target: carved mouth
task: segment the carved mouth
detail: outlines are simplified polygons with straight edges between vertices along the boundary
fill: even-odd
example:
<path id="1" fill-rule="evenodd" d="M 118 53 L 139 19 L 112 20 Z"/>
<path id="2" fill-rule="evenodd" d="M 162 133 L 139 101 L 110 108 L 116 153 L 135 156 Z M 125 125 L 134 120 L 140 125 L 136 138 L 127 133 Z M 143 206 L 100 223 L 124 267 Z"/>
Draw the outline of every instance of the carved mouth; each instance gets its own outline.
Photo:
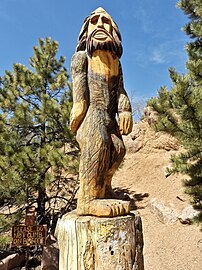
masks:
<path id="1" fill-rule="evenodd" d="M 93 38 L 95 38 L 99 40 L 105 40 L 109 37 L 108 36 L 105 32 L 106 31 L 98 30 L 94 33 L 93 34 Z"/>

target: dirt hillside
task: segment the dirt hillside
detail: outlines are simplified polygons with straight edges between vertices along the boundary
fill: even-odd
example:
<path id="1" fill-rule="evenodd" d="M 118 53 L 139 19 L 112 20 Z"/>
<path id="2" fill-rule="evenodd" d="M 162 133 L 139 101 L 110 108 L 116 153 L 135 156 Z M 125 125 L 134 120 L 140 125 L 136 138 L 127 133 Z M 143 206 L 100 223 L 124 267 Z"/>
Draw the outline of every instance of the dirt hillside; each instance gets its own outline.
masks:
<path id="1" fill-rule="evenodd" d="M 113 187 L 117 187 L 117 191 L 124 192 L 131 197 L 135 201 L 135 205 L 141 216 L 143 224 L 144 242 L 144 252 L 145 270 L 198 270 L 202 269 L 202 235 L 199 226 L 188 224 L 190 220 L 183 220 L 184 225 L 180 221 L 180 216 L 185 209 L 190 209 L 189 199 L 184 193 L 182 182 L 183 177 L 179 175 L 170 175 L 165 171 L 169 164 L 170 156 L 182 150 L 175 139 L 163 133 L 155 133 L 150 127 L 148 121 L 144 120 L 134 126 L 132 133 L 124 138 L 127 152 L 123 165 L 115 175 L 113 181 Z"/>

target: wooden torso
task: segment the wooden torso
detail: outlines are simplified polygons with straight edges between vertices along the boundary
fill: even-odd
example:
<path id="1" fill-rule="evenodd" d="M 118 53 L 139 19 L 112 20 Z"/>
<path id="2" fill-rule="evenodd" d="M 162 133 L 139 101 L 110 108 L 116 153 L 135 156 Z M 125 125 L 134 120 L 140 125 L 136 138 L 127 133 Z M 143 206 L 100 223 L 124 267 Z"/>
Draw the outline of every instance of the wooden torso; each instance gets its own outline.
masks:
<path id="1" fill-rule="evenodd" d="M 118 84 L 119 66 L 119 59 L 110 52 L 101 50 L 97 50 L 93 53 L 92 58 L 88 58 L 88 84 L 90 95 L 90 105 L 94 105 L 98 108 L 107 110 L 111 115 L 111 113 L 115 114 L 117 109 L 117 101 L 116 96 Z"/>

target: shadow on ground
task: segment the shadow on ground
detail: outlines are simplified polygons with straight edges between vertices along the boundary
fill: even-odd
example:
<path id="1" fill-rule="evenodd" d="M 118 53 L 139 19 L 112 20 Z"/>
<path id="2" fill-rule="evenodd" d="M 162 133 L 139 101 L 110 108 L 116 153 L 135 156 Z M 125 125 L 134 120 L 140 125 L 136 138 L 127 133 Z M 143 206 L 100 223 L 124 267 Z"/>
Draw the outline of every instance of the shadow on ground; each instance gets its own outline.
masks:
<path id="1" fill-rule="evenodd" d="M 114 190 L 116 198 L 119 199 L 123 200 L 130 201 L 130 204 L 131 210 L 136 210 L 145 207 L 137 207 L 136 203 L 144 200 L 144 199 L 149 197 L 149 193 L 135 193 L 133 190 L 132 192 L 128 189 L 130 188 L 115 188 Z"/>

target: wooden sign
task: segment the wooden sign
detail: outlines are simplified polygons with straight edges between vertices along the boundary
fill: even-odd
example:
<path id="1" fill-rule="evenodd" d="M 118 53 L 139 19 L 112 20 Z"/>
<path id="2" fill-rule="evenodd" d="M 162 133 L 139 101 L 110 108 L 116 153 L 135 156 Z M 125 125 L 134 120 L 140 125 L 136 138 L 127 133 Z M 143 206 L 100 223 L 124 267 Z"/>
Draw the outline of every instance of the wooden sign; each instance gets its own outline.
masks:
<path id="1" fill-rule="evenodd" d="M 31 226 L 22 225 L 18 226 L 13 226 L 12 229 L 12 246 L 27 246 L 42 245 L 46 245 L 46 241 L 47 229 L 46 225 L 41 225 Z"/>
<path id="2" fill-rule="evenodd" d="M 35 223 L 35 206 L 28 206 L 26 209 L 25 224 L 26 225 L 34 225 Z"/>

